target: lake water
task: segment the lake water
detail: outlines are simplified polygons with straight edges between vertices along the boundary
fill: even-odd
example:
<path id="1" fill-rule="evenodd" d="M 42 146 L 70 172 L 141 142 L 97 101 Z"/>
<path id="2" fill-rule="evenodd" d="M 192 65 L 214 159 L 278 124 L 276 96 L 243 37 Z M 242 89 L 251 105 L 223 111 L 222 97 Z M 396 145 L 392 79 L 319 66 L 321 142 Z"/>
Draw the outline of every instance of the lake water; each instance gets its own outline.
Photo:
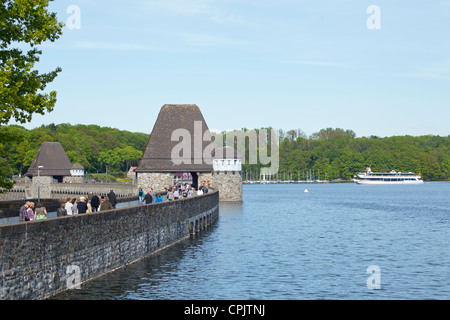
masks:
<path id="1" fill-rule="evenodd" d="M 69 299 L 232 300 L 375 299 L 450 299 L 450 182 L 432 182 L 421 185 L 363 186 L 351 183 L 337 184 L 244 185 L 244 201 L 240 204 L 220 203 L 220 217 L 213 226 L 196 237 L 179 243 L 168 249 L 121 270 L 114 272 L 82 285 L 81 289 L 58 295 L 56 299 Z M 376 266 L 378 271 L 372 275 L 368 266 Z M 374 284 L 379 285 L 379 289 L 371 289 Z M 310 193 L 303 193 L 306 187 Z"/>

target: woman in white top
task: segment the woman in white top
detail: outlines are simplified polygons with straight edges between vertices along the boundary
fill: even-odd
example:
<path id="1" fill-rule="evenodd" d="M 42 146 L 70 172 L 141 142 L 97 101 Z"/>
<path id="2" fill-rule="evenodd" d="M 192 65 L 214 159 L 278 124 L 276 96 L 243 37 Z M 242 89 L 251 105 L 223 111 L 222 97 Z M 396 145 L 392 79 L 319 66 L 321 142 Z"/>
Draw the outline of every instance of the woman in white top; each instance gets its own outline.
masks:
<path id="1" fill-rule="evenodd" d="M 73 205 L 71 201 L 71 198 L 67 198 L 66 201 L 65 208 L 67 211 L 67 215 L 73 215 Z"/>

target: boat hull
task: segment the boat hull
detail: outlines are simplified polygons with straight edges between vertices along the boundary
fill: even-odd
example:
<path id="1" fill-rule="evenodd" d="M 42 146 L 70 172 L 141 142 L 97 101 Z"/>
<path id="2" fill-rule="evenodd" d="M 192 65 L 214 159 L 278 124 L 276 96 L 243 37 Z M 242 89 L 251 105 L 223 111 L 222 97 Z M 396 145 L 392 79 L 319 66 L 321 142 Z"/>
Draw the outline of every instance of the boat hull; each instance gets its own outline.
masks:
<path id="1" fill-rule="evenodd" d="M 421 180 L 417 180 L 419 181 L 354 181 L 358 184 L 363 185 L 402 185 L 418 184 L 422 184 L 424 182 Z"/>

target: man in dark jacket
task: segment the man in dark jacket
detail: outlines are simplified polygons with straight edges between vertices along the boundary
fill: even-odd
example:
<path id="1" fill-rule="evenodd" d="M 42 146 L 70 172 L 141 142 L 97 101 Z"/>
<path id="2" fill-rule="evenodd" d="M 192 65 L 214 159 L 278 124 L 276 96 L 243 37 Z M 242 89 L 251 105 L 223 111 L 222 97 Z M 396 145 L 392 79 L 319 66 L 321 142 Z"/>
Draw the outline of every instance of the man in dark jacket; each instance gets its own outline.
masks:
<path id="1" fill-rule="evenodd" d="M 87 209 L 87 205 L 86 201 L 87 201 L 85 197 L 80 197 L 80 201 L 77 204 L 77 209 L 79 214 L 86 213 Z"/>
<path id="2" fill-rule="evenodd" d="M 144 198 L 145 204 L 151 204 L 153 200 L 152 196 L 151 196 L 150 192 L 147 192 L 147 193 Z"/>
<path id="3" fill-rule="evenodd" d="M 92 210 L 93 212 L 97 212 L 100 205 L 100 200 L 98 196 L 97 195 L 93 195 L 92 199 L 91 200 L 91 204 Z"/>
<path id="4" fill-rule="evenodd" d="M 116 208 L 117 201 L 116 196 L 113 190 L 111 189 L 109 194 L 108 195 L 109 201 L 111 204 L 113 209 L 117 209 Z"/>

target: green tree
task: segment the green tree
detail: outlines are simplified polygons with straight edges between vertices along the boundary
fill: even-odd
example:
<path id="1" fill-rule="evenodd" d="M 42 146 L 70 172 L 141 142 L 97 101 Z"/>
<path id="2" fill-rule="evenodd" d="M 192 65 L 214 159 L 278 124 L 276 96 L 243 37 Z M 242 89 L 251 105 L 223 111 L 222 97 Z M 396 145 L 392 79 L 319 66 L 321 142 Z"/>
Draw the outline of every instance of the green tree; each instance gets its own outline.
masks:
<path id="1" fill-rule="evenodd" d="M 0 188 L 3 188 L 3 190 L 0 190 L 0 193 L 4 193 L 8 191 L 7 190 L 12 188 L 13 187 L 13 183 L 9 178 L 12 174 L 12 170 L 10 166 L 7 165 L 7 161 L 5 159 L 1 158 L 0 159 Z"/>
<path id="2" fill-rule="evenodd" d="M 48 11 L 49 0 L 1 0 L 0 5 L 0 124 L 7 124 L 12 118 L 21 123 L 30 121 L 34 113 L 42 114 L 52 111 L 56 101 L 56 92 L 44 93 L 47 84 L 53 81 L 62 68 L 58 68 L 47 73 L 40 73 L 35 68 L 35 63 L 39 61 L 39 56 L 43 52 L 36 47 L 48 40 L 55 41 L 61 35 L 63 24 L 57 21 L 56 14 Z M 24 44 L 29 46 L 28 51 L 23 51 Z"/>
<path id="3" fill-rule="evenodd" d="M 121 155 L 122 161 L 122 167 L 123 171 L 128 171 L 131 165 L 136 164 L 138 163 L 142 156 L 143 152 L 137 150 L 132 147 L 128 146 L 125 146 L 127 147 L 118 150 L 120 155 Z"/>
<path id="4" fill-rule="evenodd" d="M 118 151 L 118 147 L 117 149 L 111 150 L 103 151 L 99 153 L 99 162 L 107 168 L 111 173 L 111 169 L 113 169 L 118 170 L 122 160 Z"/>
<path id="5" fill-rule="evenodd" d="M 46 86 L 53 81 L 62 68 L 57 67 L 53 72 L 41 73 L 35 68 L 35 63 L 39 61 L 39 57 L 43 52 L 37 48 L 43 43 L 48 40 L 52 42 L 59 38 L 62 33 L 63 24 L 57 21 L 56 14 L 48 11 L 49 0 L 0 0 L 0 125 L 7 125 L 13 119 L 18 122 L 23 123 L 30 121 L 33 114 L 44 114 L 52 111 L 56 102 L 56 91 L 46 92 Z M 0 161 L 1 173 L 9 172 L 11 168 L 7 169 L 8 162 Z M 2 185 L 5 178 L 2 173 L 0 179 Z M 0 137 L 0 143 L 6 142 L 4 137 Z"/>

